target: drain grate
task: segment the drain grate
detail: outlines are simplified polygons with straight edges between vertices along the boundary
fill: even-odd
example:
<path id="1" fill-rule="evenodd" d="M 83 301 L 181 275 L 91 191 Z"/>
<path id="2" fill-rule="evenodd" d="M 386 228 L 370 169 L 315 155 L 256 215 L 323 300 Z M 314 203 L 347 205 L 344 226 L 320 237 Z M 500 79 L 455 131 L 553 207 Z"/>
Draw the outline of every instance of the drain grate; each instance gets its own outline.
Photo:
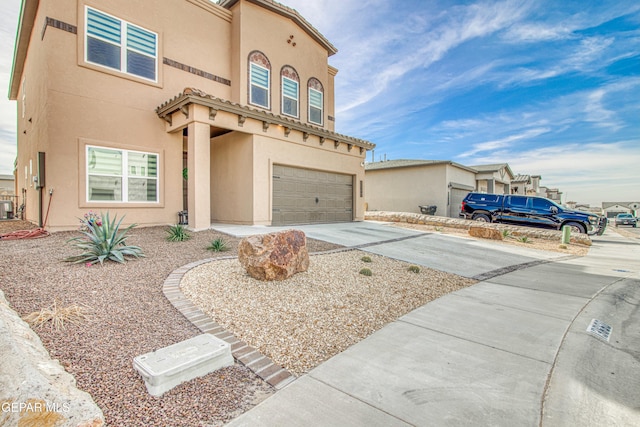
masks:
<path id="1" fill-rule="evenodd" d="M 608 342 L 612 331 L 612 327 L 601 321 L 593 318 L 587 329 L 587 332 L 597 336 L 607 341 Z"/>

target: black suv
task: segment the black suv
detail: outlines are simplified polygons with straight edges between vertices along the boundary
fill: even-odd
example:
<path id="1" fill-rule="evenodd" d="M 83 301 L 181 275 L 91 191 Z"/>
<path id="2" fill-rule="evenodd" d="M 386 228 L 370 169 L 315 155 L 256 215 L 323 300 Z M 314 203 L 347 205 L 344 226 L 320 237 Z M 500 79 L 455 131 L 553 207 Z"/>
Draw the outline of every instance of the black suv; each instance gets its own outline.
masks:
<path id="1" fill-rule="evenodd" d="M 558 230 L 565 226 L 571 227 L 575 232 L 601 235 L 604 231 L 607 221 L 606 217 L 599 216 L 595 214 L 567 209 L 546 198 L 520 195 L 502 195 L 478 193 L 469 193 L 462 202 L 460 216 L 467 219 L 489 222 L 497 222 L 517 225 L 550 228 Z"/>

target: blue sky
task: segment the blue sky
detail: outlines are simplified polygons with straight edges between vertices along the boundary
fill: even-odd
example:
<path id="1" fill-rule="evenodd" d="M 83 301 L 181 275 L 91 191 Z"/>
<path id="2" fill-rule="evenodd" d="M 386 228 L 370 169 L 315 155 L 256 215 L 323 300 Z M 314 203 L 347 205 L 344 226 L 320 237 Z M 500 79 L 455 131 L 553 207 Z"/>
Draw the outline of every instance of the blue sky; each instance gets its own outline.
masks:
<path id="1" fill-rule="evenodd" d="M 555 0 L 455 1 L 409 0 L 281 0 L 284 4 L 297 10 L 340 50 L 328 62 L 340 70 L 336 78 L 336 131 L 376 143 L 375 157 L 450 160 L 467 165 L 507 162 L 515 173 L 543 175 L 541 184 L 564 191 L 564 199 L 596 205 L 603 201 L 640 201 L 640 4 L 636 1 Z M 0 28 L 0 85 L 7 91 L 20 0 L 11 0 L 4 7 Z M 0 102 L 0 173 L 10 173 L 15 155 L 15 102 Z"/>

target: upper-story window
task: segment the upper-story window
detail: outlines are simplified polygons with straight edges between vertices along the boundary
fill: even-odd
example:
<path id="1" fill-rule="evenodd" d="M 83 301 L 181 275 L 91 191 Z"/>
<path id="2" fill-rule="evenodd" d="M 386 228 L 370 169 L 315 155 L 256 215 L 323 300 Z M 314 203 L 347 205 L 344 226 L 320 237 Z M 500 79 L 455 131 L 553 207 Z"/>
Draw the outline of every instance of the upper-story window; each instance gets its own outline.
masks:
<path id="1" fill-rule="evenodd" d="M 271 65 L 265 55 L 260 52 L 255 51 L 250 54 L 249 59 L 249 79 L 250 83 L 249 98 L 249 103 L 258 106 L 268 109 L 270 108 L 270 75 Z"/>
<path id="2" fill-rule="evenodd" d="M 321 83 L 317 79 L 313 78 L 309 80 L 308 87 L 309 108 L 308 111 L 308 121 L 311 123 L 317 124 L 322 126 L 323 124 L 324 111 L 323 106 L 323 88 Z"/>
<path id="3" fill-rule="evenodd" d="M 86 30 L 85 61 L 128 74 L 157 82 L 157 53 L 158 37 L 156 33 L 132 24 L 86 6 Z"/>
<path id="4" fill-rule="evenodd" d="M 297 118 L 299 117 L 299 78 L 297 73 L 291 66 L 284 66 L 281 72 L 282 86 L 282 114 L 285 115 Z"/>

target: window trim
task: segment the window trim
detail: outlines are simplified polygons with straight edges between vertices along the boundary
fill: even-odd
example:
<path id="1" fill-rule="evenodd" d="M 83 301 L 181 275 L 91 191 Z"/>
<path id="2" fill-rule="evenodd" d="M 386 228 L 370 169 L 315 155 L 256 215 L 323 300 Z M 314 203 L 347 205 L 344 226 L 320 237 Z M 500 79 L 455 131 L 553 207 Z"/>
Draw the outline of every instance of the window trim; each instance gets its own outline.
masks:
<path id="1" fill-rule="evenodd" d="M 85 151 L 84 161 L 85 169 L 85 203 L 93 205 L 96 204 L 115 204 L 138 205 L 160 205 L 161 201 L 160 198 L 161 192 L 160 188 L 161 178 L 161 158 L 160 153 L 156 152 L 143 151 L 90 144 L 85 144 Z M 90 151 L 92 149 L 108 150 L 122 153 L 121 167 L 122 165 L 122 175 L 117 175 L 121 180 L 121 189 L 122 195 L 121 200 L 90 200 L 90 193 L 89 176 L 99 176 L 116 177 L 116 175 L 95 174 L 91 174 L 89 170 Z M 156 156 L 156 177 L 141 177 L 129 175 L 129 153 L 152 155 Z M 155 200 L 151 201 L 128 200 L 129 178 L 150 179 L 156 180 L 156 185 Z"/>
<path id="2" fill-rule="evenodd" d="M 159 33 L 156 32 L 88 5 L 84 5 L 84 34 L 82 38 L 83 42 L 83 60 L 85 64 L 99 69 L 137 79 L 151 83 L 159 83 L 159 79 L 160 69 L 159 64 L 160 38 Z M 120 44 L 116 44 L 97 35 L 90 35 L 88 30 L 89 18 L 88 20 L 89 9 L 118 21 L 120 24 Z M 120 68 L 111 67 L 100 63 L 90 61 L 88 57 L 88 44 L 89 37 L 120 48 Z M 128 38 L 128 25 L 151 34 L 155 37 L 154 52 L 154 56 L 127 45 Z M 128 52 L 133 52 L 137 54 L 154 60 L 154 78 L 152 79 L 127 71 L 128 65 L 127 56 Z"/>
<path id="3" fill-rule="evenodd" d="M 260 107 L 269 110 L 271 107 L 270 99 L 271 97 L 271 70 L 255 62 L 250 62 L 249 69 L 249 104 Z M 257 84 L 255 86 L 261 89 L 266 90 L 266 98 L 267 104 L 266 106 L 253 101 L 253 91 L 252 89 L 254 85 L 252 77 L 253 75 L 253 66 L 257 67 L 266 71 L 267 73 L 267 87 L 264 87 Z"/>
<path id="4" fill-rule="evenodd" d="M 308 91 L 308 122 L 311 123 L 321 126 L 324 126 L 324 95 L 323 91 L 320 91 L 309 86 Z M 319 93 L 321 97 L 321 100 L 322 104 L 320 108 L 320 113 L 321 119 L 319 123 L 312 120 L 311 115 L 311 110 L 312 106 L 311 101 L 311 91 L 313 91 Z M 314 107 L 312 108 L 316 108 L 318 107 Z"/>
<path id="5" fill-rule="evenodd" d="M 300 116 L 300 89 L 299 91 L 300 84 L 299 82 L 283 75 L 281 77 L 281 91 L 282 95 L 281 100 L 281 111 L 283 115 L 296 118 L 297 120 Z M 284 86 L 285 88 L 284 81 L 285 79 L 292 82 L 296 85 L 296 97 L 295 99 L 288 96 L 285 93 Z M 296 113 L 295 115 L 285 112 L 284 106 L 285 104 L 285 98 L 295 101 L 296 105 Z"/>

